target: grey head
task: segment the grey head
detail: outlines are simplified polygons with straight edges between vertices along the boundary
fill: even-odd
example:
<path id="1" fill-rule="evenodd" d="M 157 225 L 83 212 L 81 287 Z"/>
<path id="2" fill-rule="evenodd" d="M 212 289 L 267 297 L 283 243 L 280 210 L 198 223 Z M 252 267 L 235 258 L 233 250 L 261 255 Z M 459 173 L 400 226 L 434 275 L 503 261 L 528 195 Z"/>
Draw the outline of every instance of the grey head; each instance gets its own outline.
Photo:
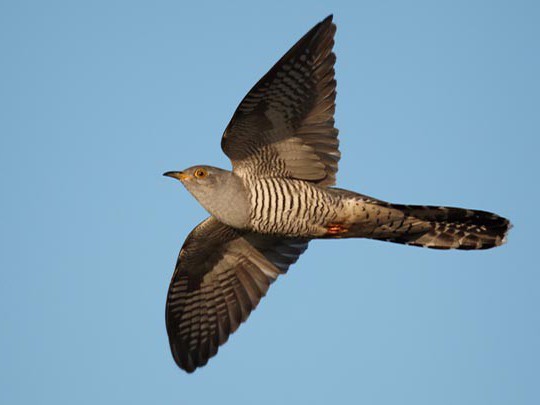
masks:
<path id="1" fill-rule="evenodd" d="M 196 165 L 180 171 L 172 171 L 162 174 L 165 176 L 174 178 L 179 180 L 184 186 L 208 212 L 227 225 L 237 228 L 245 228 L 249 219 L 249 215 L 248 196 L 243 183 L 240 178 L 230 171 L 206 165 Z"/>

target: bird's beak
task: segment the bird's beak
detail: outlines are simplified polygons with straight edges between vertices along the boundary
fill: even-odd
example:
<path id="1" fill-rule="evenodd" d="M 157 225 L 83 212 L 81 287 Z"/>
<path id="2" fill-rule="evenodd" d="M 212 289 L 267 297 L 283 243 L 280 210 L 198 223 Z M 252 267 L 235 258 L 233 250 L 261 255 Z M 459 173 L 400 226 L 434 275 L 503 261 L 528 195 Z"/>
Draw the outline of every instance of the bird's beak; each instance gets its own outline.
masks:
<path id="1" fill-rule="evenodd" d="M 185 180 L 191 177 L 190 175 L 180 171 L 170 171 L 163 174 L 163 176 L 165 176 L 177 179 L 181 181 Z"/>

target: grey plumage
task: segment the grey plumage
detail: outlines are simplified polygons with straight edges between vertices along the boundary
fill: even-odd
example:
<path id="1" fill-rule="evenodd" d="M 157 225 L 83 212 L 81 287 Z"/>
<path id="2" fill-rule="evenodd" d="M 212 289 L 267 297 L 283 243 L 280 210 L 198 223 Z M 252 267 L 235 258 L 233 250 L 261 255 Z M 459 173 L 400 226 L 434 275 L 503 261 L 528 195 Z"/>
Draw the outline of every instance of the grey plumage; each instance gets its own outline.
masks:
<path id="1" fill-rule="evenodd" d="M 164 175 L 179 179 L 211 215 L 190 233 L 180 252 L 167 297 L 166 322 L 171 350 L 176 363 L 189 373 L 206 364 L 208 360 L 248 316 L 268 290 L 269 285 L 304 253 L 310 239 L 347 238 L 367 238 L 438 249 L 486 249 L 504 244 L 510 224 L 508 220 L 490 212 L 457 208 L 416 206 L 394 204 L 353 192 L 333 187 L 340 157 L 339 144 L 333 117 L 335 106 L 334 54 L 332 50 L 335 27 L 330 16 L 318 24 L 294 45 L 248 93 L 237 109 L 222 138 L 222 149 L 231 160 L 233 169 L 229 171 L 209 166 L 195 166 L 180 172 L 169 172 Z"/>

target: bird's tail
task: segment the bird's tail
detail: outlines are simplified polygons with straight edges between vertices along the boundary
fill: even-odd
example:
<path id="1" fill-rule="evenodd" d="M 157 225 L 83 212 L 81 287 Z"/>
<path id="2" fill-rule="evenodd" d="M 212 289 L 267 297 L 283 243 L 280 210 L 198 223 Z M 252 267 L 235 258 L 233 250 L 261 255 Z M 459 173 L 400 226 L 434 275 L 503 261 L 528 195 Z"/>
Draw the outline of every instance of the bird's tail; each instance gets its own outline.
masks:
<path id="1" fill-rule="evenodd" d="M 407 219 L 408 225 L 396 233 L 377 238 L 392 242 L 438 249 L 461 249 L 465 250 L 478 249 L 487 249 L 502 245 L 506 242 L 506 236 L 511 226 L 510 222 L 506 219 L 493 213 L 483 211 L 449 207 L 418 206 L 410 205 L 392 205 L 392 208 L 402 211 Z M 423 229 L 421 232 L 414 232 L 415 222 L 420 222 Z"/>
<path id="2" fill-rule="evenodd" d="M 347 237 L 361 237 L 409 245 L 440 249 L 461 249 L 465 250 L 480 249 L 487 249 L 502 245 L 506 242 L 506 236 L 511 226 L 509 220 L 495 214 L 483 211 L 449 207 L 424 206 L 392 204 L 375 200 L 368 202 L 364 200 L 357 200 L 355 214 L 352 221 L 348 223 L 329 224 L 326 237 L 332 238 Z"/>

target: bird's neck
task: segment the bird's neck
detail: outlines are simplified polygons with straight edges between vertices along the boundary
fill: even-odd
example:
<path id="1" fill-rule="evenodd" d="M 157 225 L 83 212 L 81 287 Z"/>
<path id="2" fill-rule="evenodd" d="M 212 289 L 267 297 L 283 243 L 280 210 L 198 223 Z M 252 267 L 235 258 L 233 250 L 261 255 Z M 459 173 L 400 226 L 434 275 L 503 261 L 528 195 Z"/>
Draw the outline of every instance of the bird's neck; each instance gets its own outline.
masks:
<path id="1" fill-rule="evenodd" d="M 242 181 L 236 174 L 231 172 L 226 174 L 220 182 L 220 186 L 212 194 L 209 198 L 205 198 L 204 201 L 200 201 L 207 210 L 221 222 L 238 229 L 242 229 L 246 228 L 249 222 L 249 205 L 248 194 Z"/>

